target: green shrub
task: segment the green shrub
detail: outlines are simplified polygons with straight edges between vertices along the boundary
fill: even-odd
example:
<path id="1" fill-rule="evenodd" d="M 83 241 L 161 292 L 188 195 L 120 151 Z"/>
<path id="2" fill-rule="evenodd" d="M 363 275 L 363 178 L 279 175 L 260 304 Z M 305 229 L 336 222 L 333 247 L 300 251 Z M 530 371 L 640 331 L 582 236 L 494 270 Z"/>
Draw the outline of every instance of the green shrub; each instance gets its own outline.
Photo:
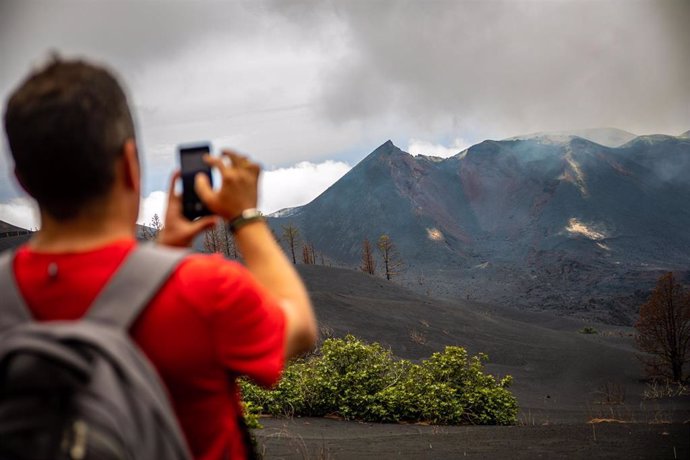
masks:
<path id="1" fill-rule="evenodd" d="M 598 332 L 596 329 L 590 326 L 587 326 L 578 331 L 582 334 L 597 334 Z"/>
<path id="2" fill-rule="evenodd" d="M 259 429 L 263 428 L 259 421 L 259 416 L 261 413 L 261 408 L 255 405 L 250 401 L 243 401 L 242 405 L 244 421 L 248 428 L 253 429 Z"/>
<path id="3" fill-rule="evenodd" d="M 507 390 L 513 379 L 508 376 L 497 382 L 494 377 L 483 372 L 483 364 L 488 358 L 484 355 L 469 357 L 462 347 L 449 347 L 418 364 L 394 357 L 391 352 L 377 343 L 367 344 L 350 335 L 342 339 L 329 339 L 324 342 L 318 355 L 291 363 L 286 369 L 279 384 L 271 391 L 262 389 L 244 380 L 240 382 L 244 400 L 261 411 L 275 415 L 322 416 L 332 414 L 345 418 L 376 422 L 421 421 L 437 424 L 512 424 L 516 422 L 518 408 L 516 398 Z"/>

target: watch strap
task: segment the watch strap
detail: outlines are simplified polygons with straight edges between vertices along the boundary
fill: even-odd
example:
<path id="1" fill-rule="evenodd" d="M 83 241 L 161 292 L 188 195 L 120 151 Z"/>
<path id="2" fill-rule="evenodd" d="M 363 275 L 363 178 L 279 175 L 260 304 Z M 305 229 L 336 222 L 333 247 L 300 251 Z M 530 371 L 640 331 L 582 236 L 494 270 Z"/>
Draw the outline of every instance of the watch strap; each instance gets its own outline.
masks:
<path id="1" fill-rule="evenodd" d="M 260 220 L 265 220 L 262 212 L 255 208 L 251 208 L 245 210 L 237 217 L 229 222 L 228 226 L 232 233 L 236 233 L 239 229 L 252 222 Z"/>

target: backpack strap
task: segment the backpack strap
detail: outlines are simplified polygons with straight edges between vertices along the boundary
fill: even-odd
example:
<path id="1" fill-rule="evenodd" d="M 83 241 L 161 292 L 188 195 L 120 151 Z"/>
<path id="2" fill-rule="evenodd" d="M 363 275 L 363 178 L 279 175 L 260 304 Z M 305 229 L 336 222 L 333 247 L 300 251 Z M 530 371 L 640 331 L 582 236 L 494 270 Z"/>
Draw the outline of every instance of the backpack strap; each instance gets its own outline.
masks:
<path id="1" fill-rule="evenodd" d="M 86 314 L 85 319 L 117 326 L 127 330 L 164 284 L 184 257 L 189 254 L 190 251 L 157 246 L 146 242 L 135 247 L 97 297 Z"/>
<path id="2" fill-rule="evenodd" d="M 2 299 L 0 303 L 0 331 L 4 330 L 24 322 L 32 321 L 32 316 L 18 288 L 13 268 L 13 264 L 15 253 L 13 249 L 0 254 L 0 293 L 2 293 Z"/>

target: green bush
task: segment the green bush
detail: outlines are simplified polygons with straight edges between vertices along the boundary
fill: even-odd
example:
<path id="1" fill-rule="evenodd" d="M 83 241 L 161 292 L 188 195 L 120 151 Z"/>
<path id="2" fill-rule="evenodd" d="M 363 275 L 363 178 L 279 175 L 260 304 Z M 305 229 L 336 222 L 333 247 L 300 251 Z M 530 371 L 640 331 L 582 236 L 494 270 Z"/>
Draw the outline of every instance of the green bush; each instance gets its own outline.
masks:
<path id="1" fill-rule="evenodd" d="M 420 421 L 438 424 L 515 424 L 518 408 L 516 398 L 507 390 L 513 379 L 508 376 L 499 381 L 483 372 L 483 364 L 488 358 L 484 355 L 469 357 L 463 348 L 450 346 L 418 364 L 394 357 L 391 352 L 377 343 L 367 344 L 350 335 L 343 339 L 329 339 L 324 342 L 318 355 L 291 363 L 286 369 L 280 382 L 273 390 L 265 390 L 244 380 L 240 382 L 244 400 L 260 411 L 274 415 L 291 416 L 295 415 L 310 416 L 338 415 L 344 418 L 376 422 Z"/>
<path id="2" fill-rule="evenodd" d="M 261 408 L 256 406 L 252 402 L 248 401 L 243 401 L 242 405 L 244 421 L 248 428 L 253 429 L 259 429 L 263 428 L 259 421 L 259 416 L 261 413 Z"/>
<path id="3" fill-rule="evenodd" d="M 578 331 L 580 332 L 578 333 L 585 334 L 597 334 L 598 332 L 596 329 L 590 326 L 587 326 Z"/>

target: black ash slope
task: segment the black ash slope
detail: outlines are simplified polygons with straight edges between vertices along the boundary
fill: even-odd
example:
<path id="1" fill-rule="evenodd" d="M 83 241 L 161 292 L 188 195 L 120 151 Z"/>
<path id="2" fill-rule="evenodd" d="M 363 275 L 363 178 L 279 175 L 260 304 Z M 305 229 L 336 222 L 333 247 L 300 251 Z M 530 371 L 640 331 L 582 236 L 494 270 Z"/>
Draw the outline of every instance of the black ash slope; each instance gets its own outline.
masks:
<path id="1" fill-rule="evenodd" d="M 637 418 L 651 417 L 646 408 L 651 404 L 642 400 L 644 387 L 642 369 L 635 355 L 629 329 L 595 324 L 598 334 L 586 335 L 578 332 L 585 324 L 577 320 L 540 313 L 522 312 L 511 309 L 492 308 L 482 304 L 432 299 L 403 288 L 380 278 L 349 270 L 317 266 L 300 266 L 300 272 L 308 285 L 321 327 L 338 338 L 348 334 L 389 346 L 396 355 L 411 359 L 424 358 L 448 345 L 464 346 L 472 355 L 483 351 L 490 356 L 489 371 L 500 376 L 511 374 L 516 379 L 513 389 L 520 403 L 522 417 L 529 417 L 534 423 L 557 422 L 584 422 L 605 412 L 626 412 L 626 417 L 635 412 Z M 685 410 L 677 413 L 677 417 L 690 418 L 689 406 L 685 400 Z M 607 399 L 621 399 L 620 404 L 608 405 Z M 620 390 L 624 395 L 613 394 Z"/>

